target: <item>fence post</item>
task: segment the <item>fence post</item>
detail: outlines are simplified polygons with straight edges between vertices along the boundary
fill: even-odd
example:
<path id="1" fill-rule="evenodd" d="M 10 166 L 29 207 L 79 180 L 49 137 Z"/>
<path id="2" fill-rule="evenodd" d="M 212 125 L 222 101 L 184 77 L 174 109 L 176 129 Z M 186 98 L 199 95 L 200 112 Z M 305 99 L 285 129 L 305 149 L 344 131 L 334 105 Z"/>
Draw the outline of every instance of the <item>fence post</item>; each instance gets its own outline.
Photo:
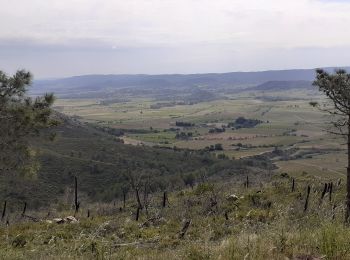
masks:
<path id="1" fill-rule="evenodd" d="M 6 214 L 7 202 L 6 200 L 5 200 L 2 213 L 2 217 L 1 220 L 3 220 Z"/>
<path id="2" fill-rule="evenodd" d="M 79 208 L 80 204 L 79 206 L 80 203 L 78 201 L 78 181 L 76 176 L 74 177 L 75 187 L 75 201 L 74 199 L 75 203 L 75 214 L 78 213 Z"/>
<path id="3" fill-rule="evenodd" d="M 333 182 L 329 183 L 328 192 L 329 190 L 329 200 L 331 203 L 332 199 L 332 195 L 333 187 Z"/>
<path id="4" fill-rule="evenodd" d="M 307 189 L 307 194 L 304 206 L 304 212 L 306 212 L 308 208 L 309 197 L 311 189 L 309 184 L 308 186 Z"/>
<path id="5" fill-rule="evenodd" d="M 26 212 L 27 204 L 28 203 L 24 202 L 24 207 L 22 213 L 22 217 L 24 217 Z"/>
<path id="6" fill-rule="evenodd" d="M 167 195 L 166 191 L 164 191 L 163 196 L 163 202 L 162 205 L 164 209 L 166 207 Z"/>
<path id="7" fill-rule="evenodd" d="M 136 216 L 136 221 L 138 221 L 139 220 L 140 208 L 141 207 L 137 207 Z"/>
<path id="8" fill-rule="evenodd" d="M 328 185 L 326 182 L 324 185 L 324 188 L 321 195 L 321 201 L 323 199 L 328 189 Z"/>

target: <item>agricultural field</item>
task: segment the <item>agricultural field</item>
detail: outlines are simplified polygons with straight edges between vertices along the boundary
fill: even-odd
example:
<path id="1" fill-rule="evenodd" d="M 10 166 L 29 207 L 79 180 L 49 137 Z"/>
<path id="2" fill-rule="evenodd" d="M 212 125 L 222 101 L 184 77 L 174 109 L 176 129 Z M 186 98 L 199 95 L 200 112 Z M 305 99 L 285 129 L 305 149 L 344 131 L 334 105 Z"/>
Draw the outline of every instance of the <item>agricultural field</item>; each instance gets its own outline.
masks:
<path id="1" fill-rule="evenodd" d="M 344 140 L 327 132 L 328 115 L 310 106 L 308 102 L 323 99 L 317 91 L 291 90 L 287 92 L 280 91 L 274 92 L 256 92 L 242 91 L 235 94 L 226 94 L 220 99 L 189 104 L 162 106 L 162 102 L 152 97 L 144 98 L 129 96 L 124 101 L 112 102 L 105 102 L 105 99 L 92 98 L 88 99 L 58 99 L 55 105 L 58 111 L 93 125 L 115 129 L 120 129 L 123 133 L 120 137 L 126 144 L 137 145 L 156 146 L 196 150 L 208 150 L 217 155 L 223 154 L 230 159 L 236 159 L 258 155 L 270 154 L 276 149 L 286 150 L 293 149 L 299 150 L 290 158 L 274 158 L 278 171 L 296 175 L 305 172 L 317 175 L 336 175 L 341 178 L 345 175 L 345 163 Z M 239 117 L 261 121 L 253 127 L 232 128 L 232 124 Z M 222 145 L 219 150 L 212 148 L 218 144 Z M 182 125 L 178 123 L 188 123 L 190 125 Z"/>

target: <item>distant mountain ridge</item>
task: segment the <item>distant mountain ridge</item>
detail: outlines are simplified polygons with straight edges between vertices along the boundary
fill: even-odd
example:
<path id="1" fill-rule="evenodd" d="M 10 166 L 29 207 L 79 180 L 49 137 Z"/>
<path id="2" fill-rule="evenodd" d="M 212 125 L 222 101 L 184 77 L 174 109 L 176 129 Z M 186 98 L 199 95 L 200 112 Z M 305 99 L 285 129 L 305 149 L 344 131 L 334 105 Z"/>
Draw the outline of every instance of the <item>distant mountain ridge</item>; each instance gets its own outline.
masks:
<path id="1" fill-rule="evenodd" d="M 257 86 L 245 89 L 247 91 L 281 91 L 293 89 L 310 89 L 308 90 L 314 89 L 312 85 L 313 81 L 300 80 L 297 80 L 293 81 L 270 81 L 257 85 Z"/>
<path id="2" fill-rule="evenodd" d="M 253 72 L 240 72 L 218 73 L 194 74 L 175 74 L 153 75 L 140 74 L 132 75 L 85 75 L 59 79 L 47 80 L 35 80 L 33 86 L 33 91 L 37 93 L 51 91 L 59 93 L 70 91 L 96 91 L 127 88 L 175 88 L 196 86 L 217 87 L 227 87 L 243 85 L 251 85 L 249 86 L 259 85 L 268 82 L 283 82 L 292 81 L 297 82 L 305 81 L 310 82 L 314 80 L 315 76 L 315 69 L 296 69 L 294 70 L 277 70 Z M 329 71 L 333 71 L 337 68 L 324 68 Z M 350 67 L 343 67 L 345 69 L 350 71 Z"/>

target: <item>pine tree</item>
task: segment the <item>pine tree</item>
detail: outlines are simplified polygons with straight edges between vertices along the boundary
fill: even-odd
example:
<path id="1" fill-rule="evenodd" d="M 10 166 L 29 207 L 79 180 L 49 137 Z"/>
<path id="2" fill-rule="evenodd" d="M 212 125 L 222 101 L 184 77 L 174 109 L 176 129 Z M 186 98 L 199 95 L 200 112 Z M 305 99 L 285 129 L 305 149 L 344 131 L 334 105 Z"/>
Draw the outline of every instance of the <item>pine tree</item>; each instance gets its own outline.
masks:
<path id="1" fill-rule="evenodd" d="M 31 73 L 23 70 L 19 70 L 12 76 L 7 76 L 4 72 L 0 71 L 0 174 L 22 170 L 27 170 L 33 160 L 33 153 L 29 145 L 29 137 L 39 134 L 40 129 L 47 127 L 55 123 L 50 116 L 52 112 L 51 107 L 54 101 L 54 94 L 47 94 L 34 98 L 29 96 L 27 91 L 32 82 L 32 77 Z"/>
<path id="2" fill-rule="evenodd" d="M 347 139 L 348 160 L 347 167 L 347 188 L 346 203 L 345 218 L 346 222 L 350 222 L 350 75 L 344 70 L 337 70 L 333 75 L 321 69 L 316 70 L 316 79 L 313 84 L 319 87 L 319 90 L 325 94 L 328 98 L 331 104 L 325 104 L 321 106 L 316 102 L 311 102 L 310 104 L 317 107 L 333 116 L 333 118 L 331 121 L 332 127 L 337 130 L 330 130 L 331 133 L 343 136 Z"/>

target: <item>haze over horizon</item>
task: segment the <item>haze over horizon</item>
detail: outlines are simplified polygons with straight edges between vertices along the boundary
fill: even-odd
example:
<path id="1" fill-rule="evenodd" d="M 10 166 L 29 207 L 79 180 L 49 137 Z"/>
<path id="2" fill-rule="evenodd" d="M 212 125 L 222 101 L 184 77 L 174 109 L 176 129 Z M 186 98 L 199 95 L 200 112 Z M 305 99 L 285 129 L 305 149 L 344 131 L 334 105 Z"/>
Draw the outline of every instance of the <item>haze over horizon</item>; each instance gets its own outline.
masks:
<path id="1" fill-rule="evenodd" d="M 48 1 L 0 0 L 4 7 L 0 11 L 0 63 L 0 69 L 10 74 L 19 68 L 29 69 L 37 78 L 62 77 L 91 74 L 164 74 L 215 73 L 239 71 L 256 71 L 290 69 L 304 69 L 322 67 L 345 66 L 349 65 L 350 55 L 350 35 L 346 33 L 350 22 L 350 1 L 340 0 L 308 0 L 286 1 L 269 0 L 265 1 L 223 0 L 214 1 L 182 0 L 157 0 L 143 1 L 139 0 L 121 1 L 74 0 Z"/>

